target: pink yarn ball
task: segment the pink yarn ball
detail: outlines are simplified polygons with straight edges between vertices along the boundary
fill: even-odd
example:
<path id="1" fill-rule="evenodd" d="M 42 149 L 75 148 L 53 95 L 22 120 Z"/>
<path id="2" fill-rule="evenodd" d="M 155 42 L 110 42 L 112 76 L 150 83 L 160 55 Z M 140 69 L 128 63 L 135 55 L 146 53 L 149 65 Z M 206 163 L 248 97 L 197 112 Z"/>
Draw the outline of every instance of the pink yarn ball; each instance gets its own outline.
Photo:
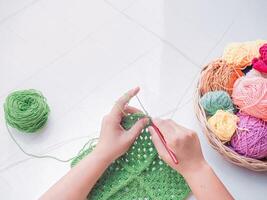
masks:
<path id="1" fill-rule="evenodd" d="M 264 44 L 259 50 L 260 56 L 259 58 L 255 58 L 252 60 L 253 68 L 259 71 L 260 72 L 267 73 L 267 44 Z"/>
<path id="2" fill-rule="evenodd" d="M 236 152 L 247 157 L 259 159 L 267 157 L 267 122 L 249 115 L 240 112 L 236 115 L 239 117 L 238 127 L 236 131 L 236 134 L 232 137 L 231 141 L 231 145 Z"/>
<path id="3" fill-rule="evenodd" d="M 250 70 L 246 75 L 248 77 L 262 77 L 267 78 L 267 73 L 263 73 L 258 71 L 254 69 Z"/>
<path id="4" fill-rule="evenodd" d="M 233 89 L 232 98 L 235 105 L 237 105 L 240 110 L 252 116 L 262 119 L 266 121 L 267 119 L 267 79 L 266 79 L 262 77 L 245 77 L 247 76 L 237 79 L 233 87 Z"/>

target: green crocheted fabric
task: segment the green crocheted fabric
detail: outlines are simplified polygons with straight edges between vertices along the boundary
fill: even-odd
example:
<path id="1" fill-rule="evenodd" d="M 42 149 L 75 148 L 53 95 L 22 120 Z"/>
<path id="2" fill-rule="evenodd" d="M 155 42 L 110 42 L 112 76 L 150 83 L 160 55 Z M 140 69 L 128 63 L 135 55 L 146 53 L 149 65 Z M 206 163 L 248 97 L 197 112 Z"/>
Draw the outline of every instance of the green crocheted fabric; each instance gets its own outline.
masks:
<path id="1" fill-rule="evenodd" d="M 190 189 L 183 177 L 171 168 L 160 159 L 152 142 L 147 128 L 145 128 L 129 150 L 121 157 L 111 164 L 101 177 L 88 195 L 88 199 L 93 200 L 169 200 L 178 200 L 185 199 L 190 192 Z M 131 128 L 138 119 L 144 117 L 144 115 L 136 113 L 123 118 L 121 124 L 126 130 Z M 71 166 L 74 166 L 92 151 L 92 147 L 82 152 L 72 161 Z"/>

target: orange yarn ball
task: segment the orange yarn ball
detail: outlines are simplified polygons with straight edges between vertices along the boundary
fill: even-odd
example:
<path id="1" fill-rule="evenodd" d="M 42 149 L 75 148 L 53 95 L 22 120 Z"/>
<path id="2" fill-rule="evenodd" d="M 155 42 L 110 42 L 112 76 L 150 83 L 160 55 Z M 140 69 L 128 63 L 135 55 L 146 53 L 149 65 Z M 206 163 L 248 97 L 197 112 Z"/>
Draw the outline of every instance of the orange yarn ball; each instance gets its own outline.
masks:
<path id="1" fill-rule="evenodd" d="M 233 86 L 235 82 L 239 77 L 243 76 L 243 72 L 239 69 L 236 69 L 232 67 L 227 65 L 225 61 L 221 59 L 219 59 L 214 61 L 209 64 L 208 65 L 206 70 L 202 72 L 202 76 L 200 84 L 200 90 L 202 95 L 210 91 L 223 90 L 227 91 L 231 96 L 232 92 Z"/>

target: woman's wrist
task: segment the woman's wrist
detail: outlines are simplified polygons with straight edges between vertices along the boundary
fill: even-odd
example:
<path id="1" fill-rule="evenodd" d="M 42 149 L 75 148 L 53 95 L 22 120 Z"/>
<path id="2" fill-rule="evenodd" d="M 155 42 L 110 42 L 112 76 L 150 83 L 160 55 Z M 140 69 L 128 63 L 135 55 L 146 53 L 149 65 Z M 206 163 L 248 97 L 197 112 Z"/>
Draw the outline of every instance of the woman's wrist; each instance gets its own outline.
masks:
<path id="1" fill-rule="evenodd" d="M 103 164 L 108 167 L 113 161 L 114 160 L 113 157 L 108 154 L 107 151 L 101 150 L 101 149 L 96 147 L 89 155 L 93 157 L 99 162 Z"/>
<path id="2" fill-rule="evenodd" d="M 205 160 L 204 162 L 198 163 L 198 168 L 190 171 L 188 171 L 184 174 L 183 175 L 185 179 L 192 191 L 196 199 L 213 199 L 232 200 L 233 198 L 229 192 L 227 190 L 221 181 L 219 180 L 214 171 Z"/>
<path id="3" fill-rule="evenodd" d="M 182 174 L 187 181 L 189 182 L 190 180 L 197 179 L 200 174 L 203 175 L 209 173 L 212 169 L 209 165 L 204 159 L 203 161 L 201 161 L 195 165 L 190 167 L 188 167 L 188 169 L 183 171 Z"/>
<path id="4" fill-rule="evenodd" d="M 200 161 L 193 164 L 189 166 L 185 167 L 186 168 L 180 171 L 180 172 L 184 177 L 186 179 L 193 176 L 195 174 L 203 173 L 206 172 L 206 171 L 211 169 L 211 168 L 207 162 L 204 159 Z"/>

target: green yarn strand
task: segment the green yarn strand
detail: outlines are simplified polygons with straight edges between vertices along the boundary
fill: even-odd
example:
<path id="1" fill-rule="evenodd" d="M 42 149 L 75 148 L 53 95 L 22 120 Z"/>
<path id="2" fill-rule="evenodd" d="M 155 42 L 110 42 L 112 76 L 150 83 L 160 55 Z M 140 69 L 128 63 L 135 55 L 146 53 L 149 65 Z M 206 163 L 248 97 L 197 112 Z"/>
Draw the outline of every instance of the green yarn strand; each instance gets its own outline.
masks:
<path id="1" fill-rule="evenodd" d="M 12 127 L 20 131 L 27 133 L 33 133 L 39 130 L 44 126 L 47 121 L 50 110 L 45 98 L 41 92 L 33 89 L 26 90 L 16 91 L 8 95 L 4 104 L 4 109 L 6 122 Z"/>
<path id="2" fill-rule="evenodd" d="M 21 151 L 26 155 L 33 158 L 48 158 L 56 160 L 60 162 L 68 162 L 74 159 L 76 156 L 64 160 L 50 155 L 39 155 L 30 153 L 25 150 L 18 142 L 15 138 L 10 129 L 9 126 L 14 128 L 22 132 L 29 133 L 34 133 L 41 129 L 45 125 L 47 121 L 50 110 L 45 98 L 41 92 L 33 89 L 25 90 L 16 91 L 8 95 L 4 104 L 4 108 L 6 123 L 6 127 L 9 134 L 11 138 Z M 95 138 L 91 139 L 79 150 L 78 155 L 88 147 L 86 146 L 91 146 L 96 139 Z"/>

